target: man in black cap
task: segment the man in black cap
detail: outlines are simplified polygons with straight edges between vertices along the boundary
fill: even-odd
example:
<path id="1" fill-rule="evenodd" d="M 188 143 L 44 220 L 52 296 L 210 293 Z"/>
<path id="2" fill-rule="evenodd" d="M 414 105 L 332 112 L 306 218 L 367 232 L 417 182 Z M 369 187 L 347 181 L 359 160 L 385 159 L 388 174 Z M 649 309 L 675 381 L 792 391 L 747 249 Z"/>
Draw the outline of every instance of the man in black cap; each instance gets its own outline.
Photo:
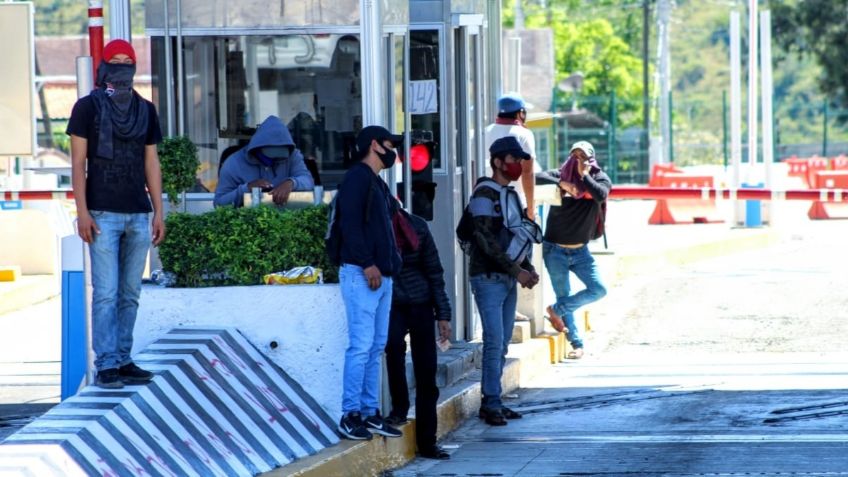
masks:
<path id="1" fill-rule="evenodd" d="M 402 433 L 385 422 L 379 412 L 379 395 L 380 359 L 387 341 L 393 284 L 392 279 L 401 269 L 401 257 L 395 239 L 390 211 L 392 198 L 387 185 L 377 173 L 394 165 L 397 155 L 396 149 L 403 141 L 402 136 L 392 134 L 385 128 L 378 126 L 367 126 L 357 134 L 355 154 L 360 160 L 348 170 L 338 190 L 336 201 L 341 240 L 339 280 L 346 311 L 349 341 L 346 351 L 343 375 L 342 417 L 338 426 L 339 433 L 346 438 L 358 440 L 370 440 L 373 432 L 389 437 L 400 437 Z"/>
<path id="2" fill-rule="evenodd" d="M 470 251 L 470 282 L 475 301 L 481 316 L 483 331 L 483 354 L 481 387 L 482 398 L 479 416 L 491 425 L 506 425 L 506 419 L 516 419 L 522 417 L 519 413 L 503 406 L 501 398 L 501 377 L 516 315 L 517 297 L 517 282 L 526 288 L 533 288 L 540 280 L 530 260 L 530 251 L 534 243 L 541 243 L 541 231 L 535 223 L 527 217 L 516 192 L 510 184 L 522 176 L 522 162 L 531 159 L 514 136 L 496 139 L 489 148 L 492 176 L 478 179 L 468 207 L 473 218 L 473 238 Z"/>

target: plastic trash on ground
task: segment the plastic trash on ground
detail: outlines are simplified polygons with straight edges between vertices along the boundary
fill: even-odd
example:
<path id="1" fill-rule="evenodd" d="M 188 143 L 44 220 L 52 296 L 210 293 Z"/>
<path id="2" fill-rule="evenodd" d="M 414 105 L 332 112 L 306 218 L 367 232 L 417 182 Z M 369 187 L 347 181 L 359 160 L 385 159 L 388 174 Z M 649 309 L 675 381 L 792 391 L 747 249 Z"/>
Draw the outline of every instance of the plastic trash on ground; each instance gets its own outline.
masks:
<path id="1" fill-rule="evenodd" d="M 323 283 L 323 274 L 320 268 L 309 266 L 301 266 L 286 271 L 267 274 L 263 276 L 263 283 L 271 285 L 306 284 Z"/>

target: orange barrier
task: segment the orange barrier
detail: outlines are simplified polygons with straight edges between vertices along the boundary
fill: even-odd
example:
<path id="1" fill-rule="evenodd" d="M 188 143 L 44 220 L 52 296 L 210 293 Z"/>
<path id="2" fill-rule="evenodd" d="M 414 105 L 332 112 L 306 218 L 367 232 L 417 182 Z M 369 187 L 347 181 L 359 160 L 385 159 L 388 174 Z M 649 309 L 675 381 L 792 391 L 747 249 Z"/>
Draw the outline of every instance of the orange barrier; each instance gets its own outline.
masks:
<path id="1" fill-rule="evenodd" d="M 829 159 L 825 157 L 814 156 L 806 159 L 807 165 L 805 173 L 803 177 L 808 188 L 817 188 L 814 184 L 814 176 L 816 172 L 830 169 L 830 163 Z"/>
<path id="2" fill-rule="evenodd" d="M 791 156 L 783 161 L 788 165 L 788 175 L 791 177 L 797 177 L 806 178 L 807 168 L 807 158 L 799 158 L 796 156 Z"/>
<path id="3" fill-rule="evenodd" d="M 833 158 L 831 164 L 831 170 L 848 170 L 848 157 L 844 154 Z"/>
<path id="4" fill-rule="evenodd" d="M 665 224 L 724 222 L 716 208 L 715 199 L 703 198 L 705 199 L 658 199 L 654 210 L 648 223 L 654 225 Z M 696 189 L 713 188 L 714 180 L 713 176 L 703 176 L 686 174 L 681 172 L 665 171 L 656 174 L 653 171 L 651 181 L 651 186 L 658 187 L 688 189 Z"/>
<path id="5" fill-rule="evenodd" d="M 656 187 L 662 187 L 662 177 L 669 174 L 684 174 L 683 170 L 678 168 L 672 164 L 656 164 L 652 167 L 651 176 L 649 180 L 649 186 Z"/>
<path id="6" fill-rule="evenodd" d="M 836 200 L 836 202 L 825 202 L 826 197 L 813 202 L 808 212 L 808 217 L 815 220 L 832 219 L 848 219 L 848 203 L 842 202 L 845 193 L 848 188 L 848 169 L 842 170 L 834 170 L 816 171 L 812 174 L 811 185 L 817 189 L 833 189 Z"/>

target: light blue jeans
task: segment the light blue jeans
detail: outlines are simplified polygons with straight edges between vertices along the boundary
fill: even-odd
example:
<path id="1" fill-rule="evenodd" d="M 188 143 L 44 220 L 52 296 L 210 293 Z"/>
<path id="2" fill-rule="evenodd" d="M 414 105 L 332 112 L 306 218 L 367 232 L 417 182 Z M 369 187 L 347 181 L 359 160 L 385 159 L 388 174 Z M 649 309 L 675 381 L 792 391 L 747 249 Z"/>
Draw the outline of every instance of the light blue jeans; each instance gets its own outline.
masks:
<path id="1" fill-rule="evenodd" d="M 92 303 L 92 345 L 95 355 L 95 365 L 98 371 L 120 367 L 131 362 L 130 354 L 132 349 L 134 324 L 136 320 L 142 277 L 151 239 L 149 228 L 149 213 L 119 213 L 100 211 L 89 211 L 100 231 L 89 245 L 93 294 Z"/>
<path id="2" fill-rule="evenodd" d="M 502 391 L 501 380 L 514 325 L 517 302 L 517 294 L 516 279 L 506 274 L 493 273 L 471 276 L 470 282 L 475 301 L 480 314 L 483 331 L 483 354 L 481 387 L 482 393 L 482 407 L 490 409 L 499 409 L 503 407 L 501 396 Z"/>
<path id="3" fill-rule="evenodd" d="M 380 359 L 387 343 L 390 310 L 392 298 L 392 278 L 383 276 L 380 288 L 371 291 L 362 267 L 344 263 L 339 270 L 339 281 L 346 312 L 349 342 L 345 354 L 343 377 L 342 413 L 359 412 L 365 417 L 374 415 L 379 409 L 379 381 L 381 373 Z"/>
<path id="4" fill-rule="evenodd" d="M 552 283 L 557 300 L 552 307 L 555 313 L 563 318 L 568 332 L 567 336 L 573 348 L 583 348 L 583 343 L 578 327 L 575 322 L 574 312 L 580 307 L 596 301 L 606 295 L 606 289 L 601 282 L 600 276 L 594 259 L 586 246 L 575 249 L 564 248 L 546 241 L 543 244 L 543 259 Z M 574 272 L 578 279 L 585 285 L 584 289 L 572 295 L 569 277 L 569 272 Z"/>

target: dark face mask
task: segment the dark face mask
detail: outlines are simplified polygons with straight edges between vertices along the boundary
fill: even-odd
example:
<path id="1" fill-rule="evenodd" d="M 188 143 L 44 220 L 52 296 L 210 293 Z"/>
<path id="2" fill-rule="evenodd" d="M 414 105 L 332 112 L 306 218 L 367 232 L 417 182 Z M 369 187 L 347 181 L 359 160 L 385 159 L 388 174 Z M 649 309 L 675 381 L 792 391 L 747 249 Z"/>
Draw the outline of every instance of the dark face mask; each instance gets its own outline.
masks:
<path id="1" fill-rule="evenodd" d="M 104 62 L 99 65 L 97 76 L 97 83 L 120 109 L 124 109 L 128 108 L 132 98 L 133 78 L 136 72 L 136 64 L 113 64 Z"/>
<path id="2" fill-rule="evenodd" d="M 375 151 L 380 159 L 385 169 L 387 169 L 393 166 L 397 158 L 397 153 L 393 149 L 387 148 L 383 146 L 384 152 L 382 153 Z"/>

